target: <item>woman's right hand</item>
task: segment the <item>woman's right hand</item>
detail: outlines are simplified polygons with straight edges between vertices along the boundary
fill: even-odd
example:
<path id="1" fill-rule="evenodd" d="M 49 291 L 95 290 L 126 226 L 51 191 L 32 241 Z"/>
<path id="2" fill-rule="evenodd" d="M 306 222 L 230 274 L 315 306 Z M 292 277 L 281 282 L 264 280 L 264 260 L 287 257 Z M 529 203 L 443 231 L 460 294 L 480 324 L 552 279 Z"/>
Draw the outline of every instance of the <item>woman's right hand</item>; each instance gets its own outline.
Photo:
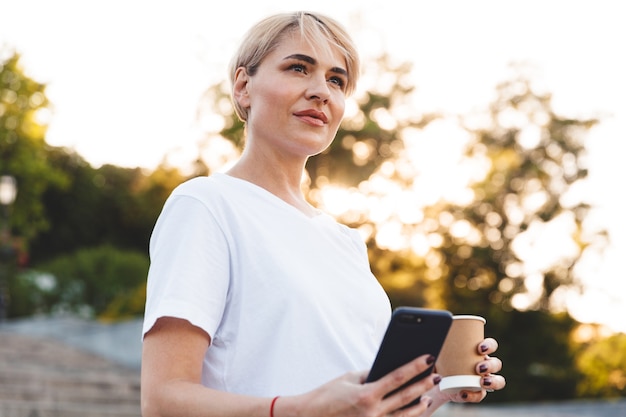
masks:
<path id="1" fill-rule="evenodd" d="M 433 374 L 391 395 L 387 395 L 430 367 L 434 362 L 434 358 L 428 355 L 424 355 L 403 366 L 374 382 L 364 383 L 368 372 L 349 373 L 325 384 L 319 388 L 305 394 L 291 397 L 280 397 L 275 404 L 273 417 L 292 416 L 323 417 L 380 417 L 392 415 L 397 417 L 424 416 L 432 400 L 424 394 L 441 381 L 439 375 Z M 402 410 L 399 409 L 421 396 L 420 402 L 413 406 Z"/>

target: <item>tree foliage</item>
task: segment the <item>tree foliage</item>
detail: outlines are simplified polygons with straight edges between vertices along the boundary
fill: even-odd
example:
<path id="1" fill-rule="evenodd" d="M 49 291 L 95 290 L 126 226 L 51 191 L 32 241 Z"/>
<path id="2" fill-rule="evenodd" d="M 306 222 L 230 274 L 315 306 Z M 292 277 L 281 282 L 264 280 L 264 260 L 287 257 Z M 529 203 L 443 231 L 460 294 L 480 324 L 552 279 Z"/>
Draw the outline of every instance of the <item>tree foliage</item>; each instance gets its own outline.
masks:
<path id="1" fill-rule="evenodd" d="M 49 163 L 55 168 L 66 173 L 71 179 L 65 188 L 49 188 L 42 197 L 51 225 L 50 229 L 42 233 L 31 245 L 32 262 L 37 263 L 84 248 L 109 244 L 118 247 L 147 252 L 150 233 L 165 200 L 173 188 L 185 178 L 178 170 L 163 166 L 149 172 L 139 168 L 125 168 L 108 165 L 94 168 L 75 152 L 64 148 L 53 148 L 48 151 Z"/>
<path id="2" fill-rule="evenodd" d="M 584 382 L 584 376 L 576 366 L 576 358 L 577 350 L 571 339 L 572 332 L 576 329 L 577 323 L 567 314 L 552 314 L 542 311 L 530 311 L 522 312 L 514 310 L 502 312 L 497 316 L 490 318 L 485 329 L 488 335 L 496 338 L 499 345 L 496 356 L 502 359 L 504 364 L 502 372 L 507 381 L 507 387 L 496 395 L 489 396 L 486 400 L 488 402 L 564 400 L 577 398 L 578 385 Z"/>
<path id="3" fill-rule="evenodd" d="M 43 196 L 51 226 L 49 230 L 40 234 L 31 244 L 31 263 L 29 268 L 15 274 L 10 283 L 11 299 L 9 306 L 9 317 L 23 316 L 35 313 L 74 312 L 90 317 L 113 320 L 142 314 L 145 303 L 145 281 L 148 270 L 148 245 L 151 232 L 163 204 L 175 186 L 186 179 L 178 170 L 162 166 L 149 173 L 139 168 L 123 168 L 110 165 L 94 168 L 72 150 L 53 147 L 48 154 L 52 165 L 70 175 L 72 181 L 63 189 L 50 188 Z"/>
<path id="4" fill-rule="evenodd" d="M 467 149 L 467 158 L 484 161 L 486 173 L 483 178 L 471 185 L 474 197 L 469 204 L 448 206 L 445 211 L 450 215 L 449 225 L 440 225 L 439 233 L 442 237 L 441 264 L 447 267 L 442 281 L 447 302 L 452 308 L 470 305 L 500 305 L 505 311 L 514 308 L 552 312 L 555 306 L 553 296 L 557 290 L 575 284 L 574 266 L 594 239 L 584 238 L 583 222 L 590 207 L 587 201 L 569 201 L 566 197 L 572 186 L 586 177 L 584 138 L 589 129 L 598 122 L 594 119 L 582 120 L 559 116 L 552 109 L 549 94 L 535 94 L 528 79 L 520 78 L 500 84 L 497 100 L 492 104 L 485 126 L 470 130 L 473 139 Z M 564 223 L 569 227 L 558 236 L 548 230 L 556 223 Z M 466 230 L 465 234 L 455 233 L 457 225 Z"/>
<path id="5" fill-rule="evenodd" d="M 28 241 L 42 231 L 49 227 L 42 198 L 43 193 L 51 187 L 63 187 L 67 185 L 68 179 L 64 173 L 53 168 L 46 159 L 48 146 L 45 142 L 45 135 L 51 110 L 50 104 L 45 94 L 45 86 L 28 77 L 21 66 L 19 54 L 6 50 L 0 49 L 0 174 L 16 177 L 18 188 L 17 196 L 10 218 L 11 226 L 15 233 Z"/>
<path id="6" fill-rule="evenodd" d="M 577 388 L 577 396 L 582 397 L 592 397 L 623 398 L 626 394 L 626 334 L 620 333 L 599 340 L 595 338 L 583 344 L 576 358 L 576 362 L 580 371 L 584 376 Z"/>
<path id="7" fill-rule="evenodd" d="M 108 318 L 114 314 L 118 318 L 142 313 L 135 304 L 123 301 L 130 295 L 139 292 L 145 297 L 145 280 L 148 267 L 148 259 L 144 252 L 118 249 L 108 244 L 96 247 L 81 249 L 38 265 L 37 269 L 32 269 L 19 275 L 11 284 L 13 298 L 21 302 L 10 304 L 12 317 L 26 314 L 25 308 L 41 313 L 73 313 L 89 318 L 104 316 Z M 143 308 L 144 303 L 139 301 Z"/>
<path id="8" fill-rule="evenodd" d="M 520 75 L 501 84 L 496 98 L 486 113 L 457 122 L 465 140 L 464 151 L 458 162 L 465 170 L 452 171 L 448 176 L 465 172 L 458 199 L 441 194 L 438 199 L 426 201 L 415 194 L 424 187 L 424 182 L 445 179 L 446 173 L 439 171 L 439 178 L 420 178 L 420 170 L 405 151 L 393 164 L 383 164 L 368 181 L 359 184 L 352 192 L 366 194 L 371 206 L 358 216 L 348 210 L 341 214 L 345 220 L 362 229 L 368 238 L 372 268 L 396 305 L 409 304 L 448 309 L 458 314 L 479 314 L 487 318 L 489 334 L 502 342 L 499 352 L 512 376 L 509 386 L 517 392 L 512 396 L 498 395 L 489 401 L 515 400 L 559 399 L 575 397 L 580 374 L 574 365 L 574 356 L 569 337 L 576 324 L 570 317 L 553 315 L 563 308 L 562 298 L 571 288 L 579 288 L 574 269 L 586 250 L 600 250 L 606 241 L 605 233 L 590 234 L 585 232 L 583 222 L 590 208 L 589 203 L 575 196 L 572 189 L 587 176 L 584 144 L 585 134 L 598 120 L 561 117 L 553 111 L 549 94 L 536 94 L 529 80 Z M 425 129 L 443 122 L 438 119 Z"/>

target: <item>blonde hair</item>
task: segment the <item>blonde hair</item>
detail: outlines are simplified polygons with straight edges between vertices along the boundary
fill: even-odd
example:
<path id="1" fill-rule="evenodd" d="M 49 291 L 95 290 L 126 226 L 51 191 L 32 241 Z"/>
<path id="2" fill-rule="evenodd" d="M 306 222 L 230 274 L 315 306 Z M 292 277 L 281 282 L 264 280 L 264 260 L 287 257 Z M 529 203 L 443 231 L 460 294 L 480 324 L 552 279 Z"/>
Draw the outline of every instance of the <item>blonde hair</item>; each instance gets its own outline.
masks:
<path id="1" fill-rule="evenodd" d="M 333 19 L 317 13 L 298 11 L 300 12 L 278 14 L 267 17 L 249 29 L 229 65 L 229 77 L 232 89 L 237 69 L 241 67 L 245 67 L 249 75 L 253 76 L 264 58 L 277 47 L 284 35 L 298 31 L 307 42 L 318 47 L 331 48 L 337 48 L 345 55 L 348 77 L 345 94 L 350 95 L 354 90 L 359 76 L 360 66 L 359 56 L 355 45 L 350 36 L 342 25 Z M 247 110 L 234 101 L 235 112 L 242 121 L 247 121 Z"/>

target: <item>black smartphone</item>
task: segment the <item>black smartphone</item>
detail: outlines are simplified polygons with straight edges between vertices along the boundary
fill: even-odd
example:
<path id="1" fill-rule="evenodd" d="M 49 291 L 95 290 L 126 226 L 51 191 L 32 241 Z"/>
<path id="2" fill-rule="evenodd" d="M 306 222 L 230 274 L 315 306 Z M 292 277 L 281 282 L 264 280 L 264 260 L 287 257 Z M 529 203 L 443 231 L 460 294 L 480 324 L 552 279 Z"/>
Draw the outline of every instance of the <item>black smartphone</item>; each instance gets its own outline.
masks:
<path id="1" fill-rule="evenodd" d="M 424 354 L 430 354 L 437 357 L 439 354 L 452 323 L 452 314 L 445 310 L 428 309 L 413 307 L 397 307 L 393 312 L 387 329 L 367 378 L 365 382 L 371 382 L 377 380 L 399 367 Z M 397 389 L 389 393 L 389 395 L 433 373 L 434 364 L 428 369 Z M 420 398 L 416 399 L 402 408 L 409 407 L 419 402 Z"/>

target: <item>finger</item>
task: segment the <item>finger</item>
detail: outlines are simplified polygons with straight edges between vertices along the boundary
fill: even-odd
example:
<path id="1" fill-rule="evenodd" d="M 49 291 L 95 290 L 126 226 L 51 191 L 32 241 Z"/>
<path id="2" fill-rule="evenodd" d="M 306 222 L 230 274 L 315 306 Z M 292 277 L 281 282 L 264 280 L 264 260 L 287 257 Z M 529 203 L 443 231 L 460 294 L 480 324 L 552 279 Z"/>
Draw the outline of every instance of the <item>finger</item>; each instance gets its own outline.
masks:
<path id="1" fill-rule="evenodd" d="M 387 397 L 383 400 L 381 409 L 386 413 L 393 413 L 401 409 L 403 416 L 405 411 L 409 415 L 420 415 L 414 411 L 421 409 L 424 404 L 428 406 L 433 402 L 429 396 L 423 395 L 440 382 L 441 378 L 438 374 L 432 374 L 416 382 L 409 385 Z"/>
<path id="2" fill-rule="evenodd" d="M 499 375 L 489 375 L 481 379 L 481 385 L 483 389 L 480 391 L 462 391 L 453 395 L 449 400 L 456 402 L 462 402 L 477 403 L 482 401 L 486 397 L 487 393 L 502 389 L 505 387 L 506 383 L 505 379 Z"/>
<path id="3" fill-rule="evenodd" d="M 391 392 L 397 389 L 415 377 L 434 365 L 435 359 L 433 355 L 423 355 L 415 359 L 400 367 L 381 378 L 377 381 L 373 382 L 376 392 L 382 397 Z"/>
<path id="4" fill-rule="evenodd" d="M 412 406 L 402 410 L 398 412 L 393 413 L 394 417 L 397 416 L 401 417 L 408 416 L 421 416 L 431 405 L 433 401 L 429 396 L 422 396 L 419 402 Z"/>
<path id="5" fill-rule="evenodd" d="M 502 362 L 499 358 L 495 357 L 487 357 L 487 360 L 480 362 L 476 366 L 476 371 L 478 374 L 485 375 L 492 373 L 496 373 L 502 371 Z"/>
<path id="6" fill-rule="evenodd" d="M 484 355 L 488 355 L 496 351 L 498 347 L 498 344 L 496 340 L 492 338 L 485 338 L 478 346 L 478 350 L 479 354 Z"/>
<path id="7" fill-rule="evenodd" d="M 479 391 L 462 391 L 455 396 L 458 397 L 452 400 L 456 402 L 461 402 L 476 403 L 480 402 L 485 398 L 487 394 L 487 390 L 481 390 Z"/>
<path id="8" fill-rule="evenodd" d="M 506 381 L 504 377 L 500 375 L 490 374 L 492 375 L 484 376 L 481 380 L 481 384 L 484 389 L 489 391 L 502 390 L 506 385 Z"/>
<path id="9" fill-rule="evenodd" d="M 380 411 L 384 414 L 392 413 L 416 400 L 430 389 L 441 380 L 440 376 L 432 373 L 432 369 L 434 365 L 435 359 L 433 355 L 422 355 L 414 360 L 396 369 L 377 381 L 371 383 L 369 387 L 374 389 L 373 394 L 382 400 Z M 421 375 L 426 375 L 418 381 L 414 383 L 406 384 Z"/>

